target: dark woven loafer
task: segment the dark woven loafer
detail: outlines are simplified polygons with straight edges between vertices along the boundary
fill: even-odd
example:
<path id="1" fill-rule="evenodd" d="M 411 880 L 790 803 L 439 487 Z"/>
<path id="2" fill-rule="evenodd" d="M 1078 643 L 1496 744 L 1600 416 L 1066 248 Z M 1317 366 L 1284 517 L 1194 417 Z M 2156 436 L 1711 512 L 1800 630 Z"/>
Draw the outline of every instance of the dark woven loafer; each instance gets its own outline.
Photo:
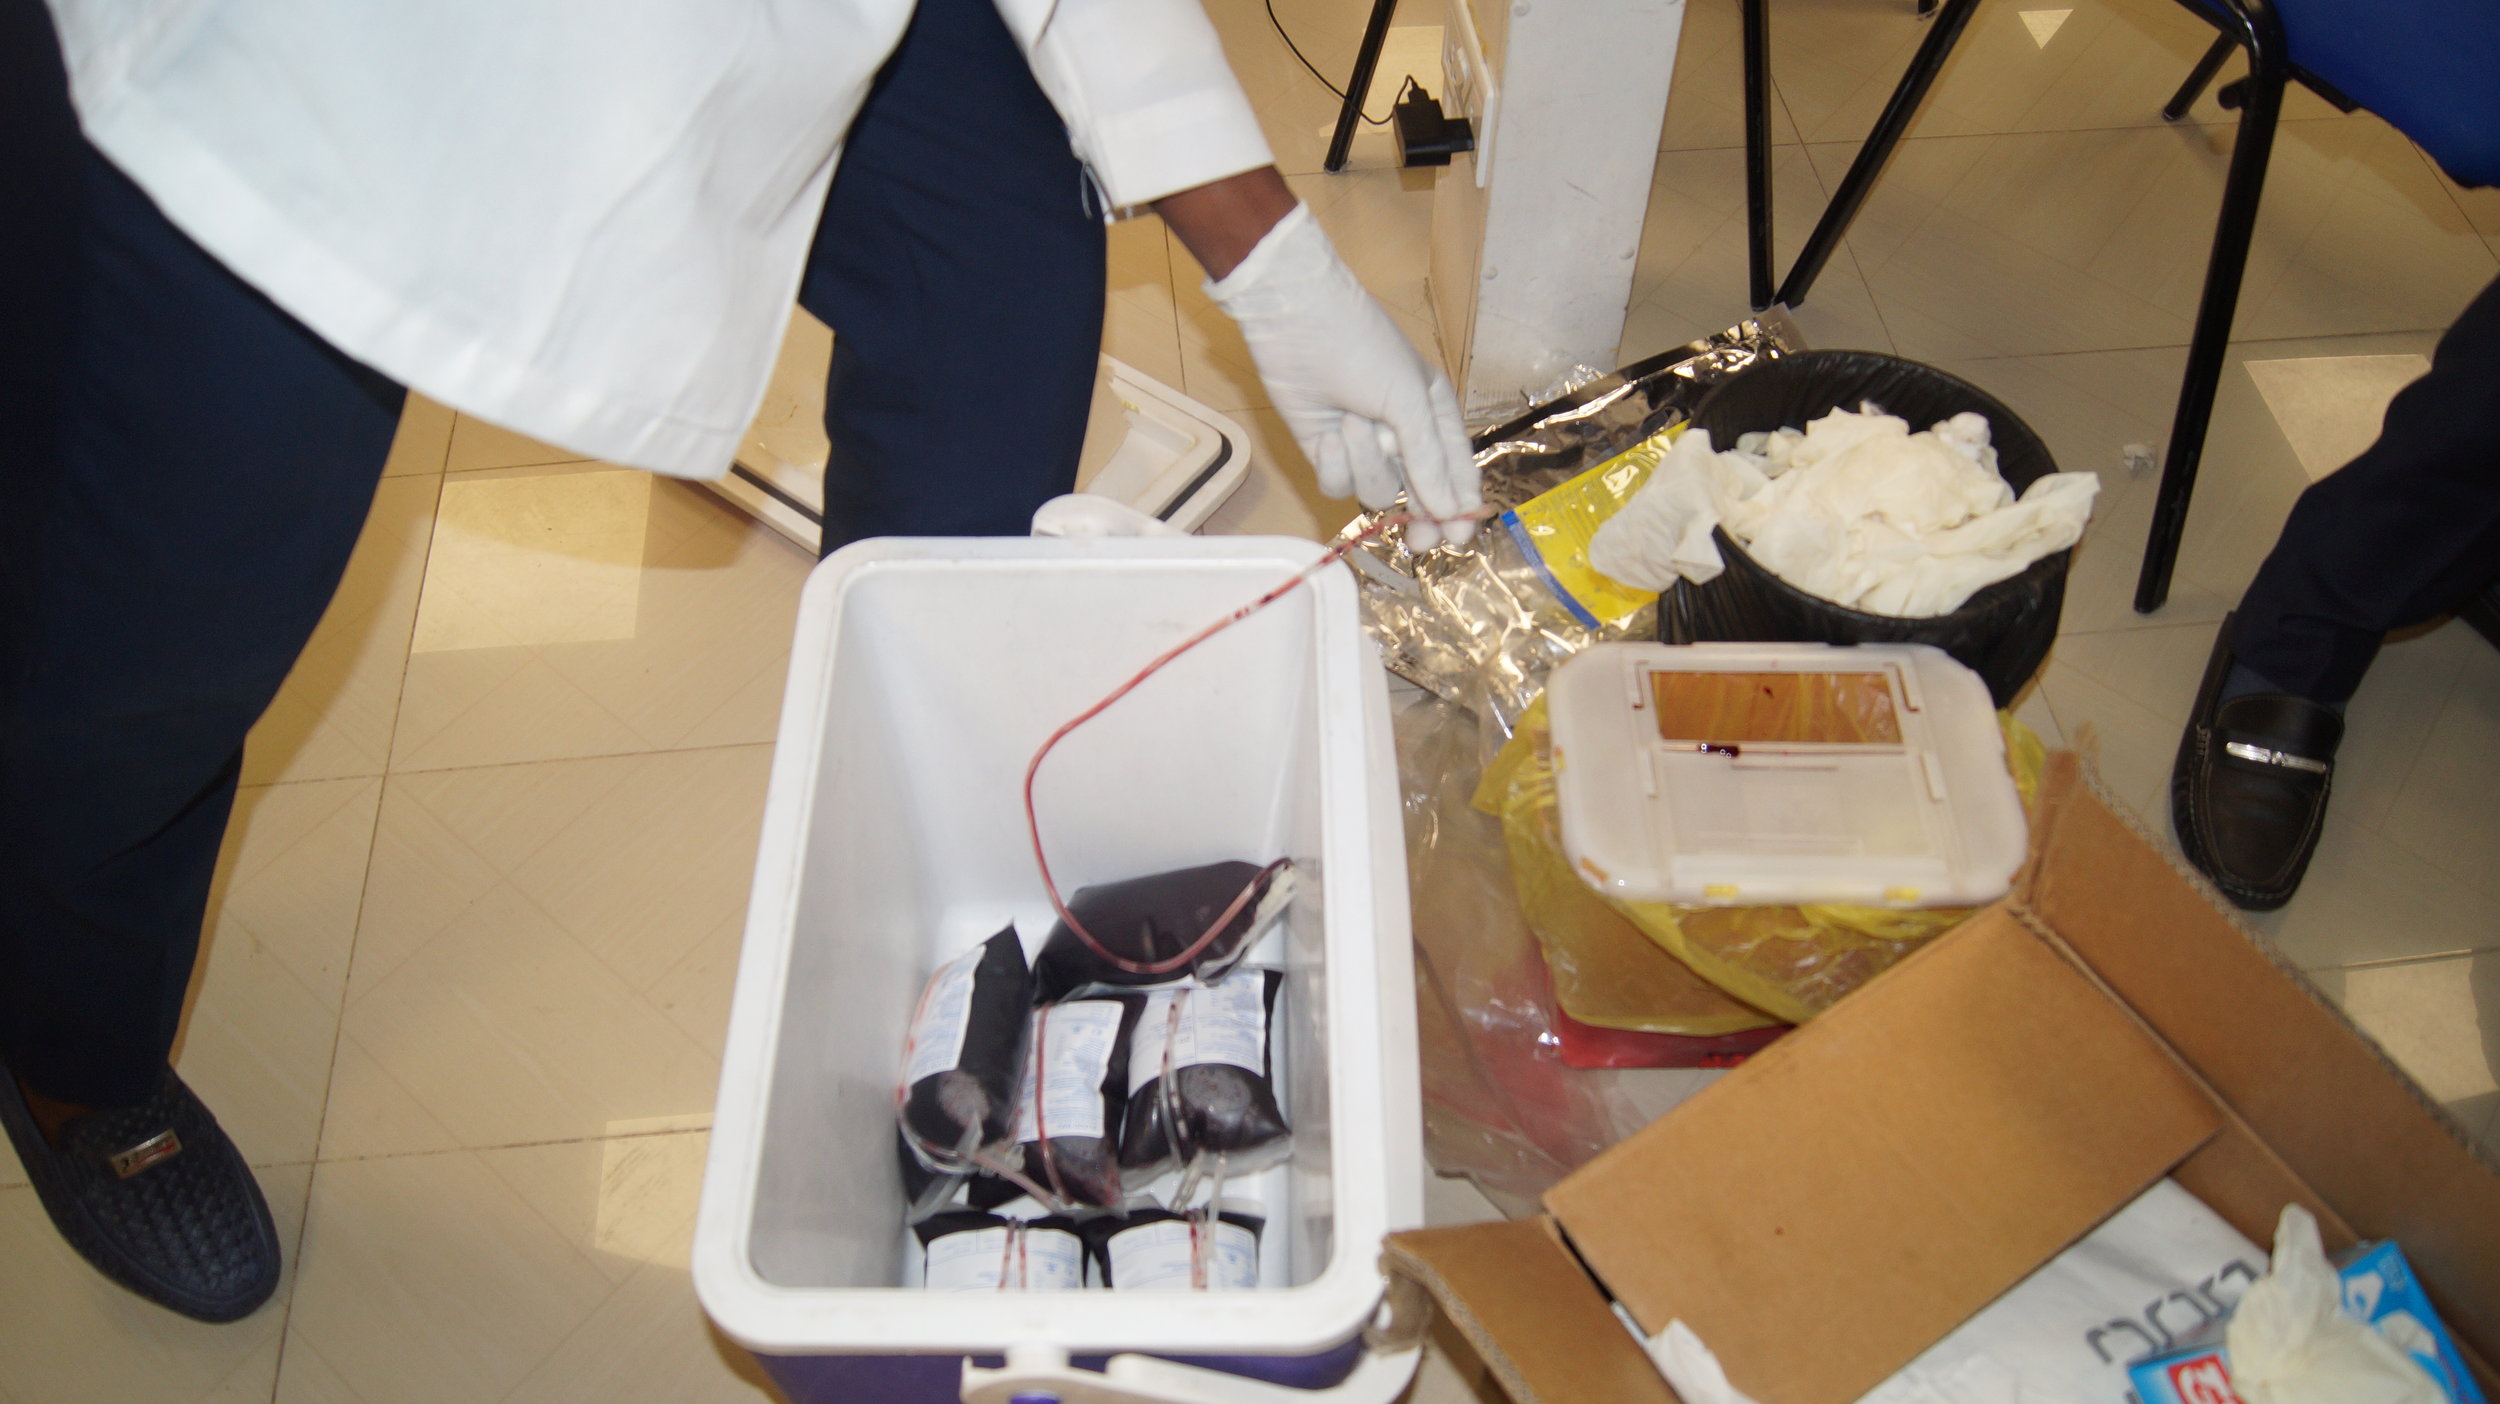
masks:
<path id="1" fill-rule="evenodd" d="M 2251 912 L 2278 909 L 2293 897 L 2314 853 L 2323 826 L 2335 754 L 2343 732 L 2342 718 L 2321 704 L 2290 694 L 2251 694 L 2222 702 L 2219 695 L 2233 665 L 2228 645 L 2233 623 L 2227 616 L 2218 637 L 2174 766 L 2172 782 L 2173 823 L 2183 853 L 2235 904 Z"/>
<path id="2" fill-rule="evenodd" d="M 268 1300 L 279 1281 L 282 1255 L 272 1218 L 253 1175 L 209 1111 L 169 1068 L 154 1094 L 140 1107 L 95 1112 L 67 1123 L 58 1150 L 47 1144 L 11 1073 L 0 1066 L 0 1117 L 43 1206 L 66 1241 L 104 1275 L 140 1296 L 191 1318 L 214 1323 L 242 1319 Z"/>

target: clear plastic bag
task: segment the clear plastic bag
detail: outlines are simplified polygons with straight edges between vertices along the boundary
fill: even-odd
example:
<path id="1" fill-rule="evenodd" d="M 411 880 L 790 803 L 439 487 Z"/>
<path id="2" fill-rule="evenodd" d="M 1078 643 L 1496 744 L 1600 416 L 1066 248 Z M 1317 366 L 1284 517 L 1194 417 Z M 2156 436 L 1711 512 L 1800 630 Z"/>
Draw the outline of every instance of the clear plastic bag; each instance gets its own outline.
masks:
<path id="1" fill-rule="evenodd" d="M 1533 1213 L 1537 1196 L 1581 1165 L 1720 1075 L 1699 1069 L 1582 1071 L 1566 1065 L 1543 956 L 1512 892 L 1501 824 L 1469 803 L 1477 785 L 1477 723 L 1461 708 L 1425 693 L 1401 690 L 1393 705 L 1409 864 L 1428 1161 L 1439 1173 L 1466 1176 L 1507 1213 Z"/>

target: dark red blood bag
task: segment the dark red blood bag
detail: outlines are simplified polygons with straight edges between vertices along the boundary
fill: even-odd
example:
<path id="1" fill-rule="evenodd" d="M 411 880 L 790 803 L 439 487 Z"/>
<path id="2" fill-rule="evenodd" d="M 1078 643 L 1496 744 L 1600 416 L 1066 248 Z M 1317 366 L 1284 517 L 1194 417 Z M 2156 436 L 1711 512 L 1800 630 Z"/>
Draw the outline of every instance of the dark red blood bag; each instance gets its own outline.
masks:
<path id="1" fill-rule="evenodd" d="M 928 1170 L 953 1174 L 1005 1155 L 1013 1132 L 1014 1099 L 1019 1085 L 1032 1000 L 1030 971 L 1012 925 L 941 968 L 930 978 L 912 1019 L 906 1044 L 900 1122 L 906 1143 Z"/>
<path id="2" fill-rule="evenodd" d="M 1081 888 L 1065 906 L 1084 930 L 1082 936 L 1064 921 L 1055 923 L 1034 965 L 1038 1000 L 1052 1004 L 1094 987 L 1133 987 L 1189 978 L 1216 980 L 1238 963 L 1290 899 L 1293 885 L 1290 866 L 1283 860 L 1264 868 L 1245 862 L 1222 862 Z M 1211 939 L 1204 939 L 1230 908 L 1232 912 Z"/>
<path id="3" fill-rule="evenodd" d="M 1289 1127 L 1281 1111 L 1273 1082 L 1270 1025 L 1283 974 L 1273 969 L 1245 968 L 1210 986 L 1187 985 L 1147 991 L 1131 1042 L 1129 1070 L 1130 1092 L 1119 1161 L 1139 1182 L 1166 1168 L 1223 1157 L 1225 1176 L 1246 1174 L 1282 1159 L 1290 1150 Z"/>

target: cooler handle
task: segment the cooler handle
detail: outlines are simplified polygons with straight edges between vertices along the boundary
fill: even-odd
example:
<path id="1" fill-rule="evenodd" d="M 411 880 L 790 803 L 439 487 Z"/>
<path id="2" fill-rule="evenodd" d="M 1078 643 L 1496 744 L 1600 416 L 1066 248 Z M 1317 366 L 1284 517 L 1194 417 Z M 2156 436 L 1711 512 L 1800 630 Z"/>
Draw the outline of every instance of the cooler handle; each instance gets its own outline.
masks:
<path id="1" fill-rule="evenodd" d="M 1073 1368 L 1064 1349 L 1030 1345 L 1010 1347 L 1003 1369 L 985 1369 L 965 1361 L 960 1398 L 967 1404 L 1393 1404 L 1410 1383 L 1420 1363 L 1420 1345 L 1389 1353 L 1366 1352 L 1348 1378 L 1332 1388 L 1313 1390 L 1291 1388 L 1139 1355 L 1114 1355 L 1101 1372 Z"/>

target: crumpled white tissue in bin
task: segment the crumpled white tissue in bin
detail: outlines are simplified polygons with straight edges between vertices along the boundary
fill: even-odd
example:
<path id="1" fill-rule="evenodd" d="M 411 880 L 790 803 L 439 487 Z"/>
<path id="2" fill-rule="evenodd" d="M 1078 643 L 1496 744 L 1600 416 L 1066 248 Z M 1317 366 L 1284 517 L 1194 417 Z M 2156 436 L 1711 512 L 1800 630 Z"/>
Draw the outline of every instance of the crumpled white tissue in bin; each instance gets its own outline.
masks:
<path id="1" fill-rule="evenodd" d="M 1721 524 L 1762 565 L 1803 590 L 1847 607 L 1904 618 L 1949 614 L 1977 591 L 2079 541 L 2100 482 L 2090 473 L 2053 473 L 2036 480 L 2018 500 L 1999 474 L 1986 419 L 1967 412 L 1913 435 L 1906 421 L 1869 409 L 1864 413 L 1836 410 L 1806 427 L 1743 435 L 1734 450 L 1718 451 L 1705 430 L 1686 431 L 1638 494 L 1594 534 L 1588 553 L 1594 568 L 1635 588 L 1664 590 L 1680 578 L 1705 583 L 1725 568 L 1710 531 Z"/>
<path id="2" fill-rule="evenodd" d="M 2429 1374 L 2396 1344 L 2342 1308 L 2340 1275 L 2325 1257 L 2315 1219 L 2301 1205 L 2286 1205 L 2278 1222 L 2271 1272 L 2248 1290 L 2226 1328 L 2225 1342 L 2234 1389 L 2246 1404 L 2442 1404 L 2446 1396 Z"/>

